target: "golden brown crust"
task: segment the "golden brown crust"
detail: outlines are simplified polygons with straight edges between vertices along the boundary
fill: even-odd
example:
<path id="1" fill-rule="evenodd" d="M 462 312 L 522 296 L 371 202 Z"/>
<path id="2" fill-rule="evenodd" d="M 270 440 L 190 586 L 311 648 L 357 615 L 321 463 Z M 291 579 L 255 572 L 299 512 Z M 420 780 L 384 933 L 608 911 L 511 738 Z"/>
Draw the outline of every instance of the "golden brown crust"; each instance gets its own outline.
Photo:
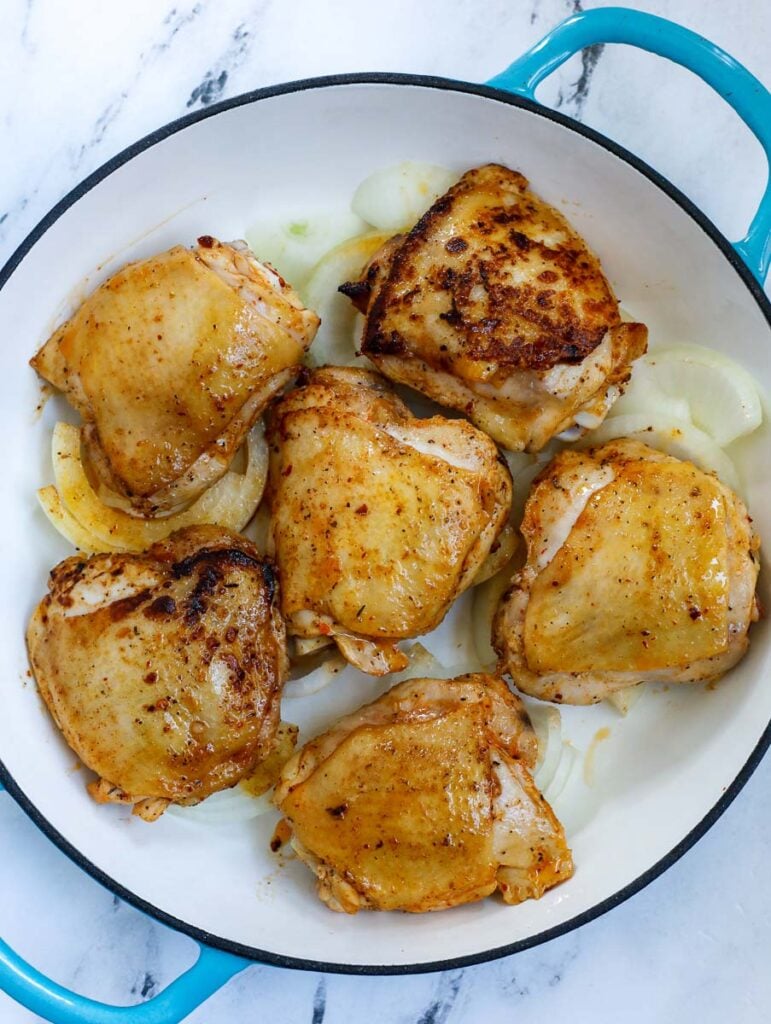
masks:
<path id="1" fill-rule="evenodd" d="M 499 679 L 482 673 L 449 679 L 415 679 L 402 682 L 374 702 L 343 718 L 328 732 L 307 743 L 284 767 L 273 799 L 286 818 L 296 853 L 317 873 L 319 897 L 332 909 L 354 914 L 358 909 L 422 912 L 443 909 L 483 898 L 499 887 L 507 903 L 535 897 L 572 874 L 572 860 L 562 827 L 532 781 L 537 743 L 524 705 Z"/>
<path id="2" fill-rule="evenodd" d="M 430 291 L 440 319 L 453 330 L 459 354 L 466 360 L 495 363 L 498 367 L 545 370 L 559 363 L 578 363 L 599 345 L 608 329 L 621 322 L 616 301 L 595 257 L 558 212 L 530 193 L 523 175 L 493 163 L 470 171 L 435 203 L 394 250 L 389 269 L 369 311 L 361 350 L 369 356 L 402 354 L 412 350 L 409 319 Z M 447 369 L 447 358 L 436 352 L 436 366 Z M 464 220 L 458 233 L 453 230 L 455 218 Z M 559 240 L 548 245 L 543 235 L 553 236 Z M 466 212 L 473 210 L 475 220 L 468 224 Z M 380 261 L 372 266 L 381 276 Z M 585 302 L 577 302 L 574 296 L 586 296 Z"/>
<path id="3" fill-rule="evenodd" d="M 499 671 L 509 673 L 519 689 L 541 699 L 574 704 L 595 703 L 617 690 L 648 680 L 663 682 L 693 682 L 719 678 L 747 651 L 749 626 L 754 617 L 758 542 L 743 502 L 714 476 L 632 439 L 621 439 L 587 451 L 564 450 L 534 480 L 520 527 L 528 549 L 527 561 L 502 599 L 493 625 L 493 643 L 500 657 Z"/>
<path id="4" fill-rule="evenodd" d="M 209 525 L 180 531 L 142 555 L 105 554 L 67 559 L 52 571 L 49 592 L 32 617 L 27 636 L 31 664 L 42 696 L 69 744 L 101 781 L 91 789 L 95 800 L 136 804 L 144 817 L 158 810 L 154 801 L 195 802 L 236 783 L 270 752 L 278 723 L 281 686 L 287 670 L 284 625 L 278 610 L 277 582 L 273 566 L 243 537 Z"/>
<path id="5" fill-rule="evenodd" d="M 145 516 L 169 510 L 196 497 L 223 474 L 237 449 L 271 398 L 293 378 L 318 326 L 318 316 L 303 308 L 298 297 L 270 268 L 258 263 L 243 243 L 223 244 L 205 235 L 193 250 L 178 246 L 143 261 L 129 263 L 94 290 L 66 323 L 62 324 L 30 362 L 35 370 L 64 393 L 84 419 L 86 447 L 93 473 L 105 487 L 124 496 Z"/>
<path id="6" fill-rule="evenodd" d="M 271 509 L 270 536 L 282 579 L 282 609 L 292 635 L 333 637 L 346 658 L 374 675 L 400 668 L 390 642 L 428 632 L 437 626 L 454 600 L 472 581 L 506 522 L 511 498 L 511 478 L 491 439 L 465 421 L 414 417 L 379 374 L 359 370 L 327 367 L 313 372 L 304 384 L 277 403 L 269 414 L 267 436 L 271 454 L 267 495 Z"/>

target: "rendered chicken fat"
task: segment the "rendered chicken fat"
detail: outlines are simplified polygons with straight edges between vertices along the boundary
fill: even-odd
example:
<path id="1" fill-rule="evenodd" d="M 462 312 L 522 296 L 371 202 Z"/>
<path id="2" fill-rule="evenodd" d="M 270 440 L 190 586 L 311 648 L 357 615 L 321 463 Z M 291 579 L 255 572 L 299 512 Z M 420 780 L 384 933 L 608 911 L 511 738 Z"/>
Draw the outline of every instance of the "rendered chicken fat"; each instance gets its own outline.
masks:
<path id="1" fill-rule="evenodd" d="M 469 170 L 406 235 L 391 238 L 357 280 L 341 287 L 367 317 L 360 348 L 387 377 L 421 391 L 441 404 L 460 410 L 506 448 L 537 450 L 585 413 L 598 421 L 604 417 L 629 374 L 630 363 L 645 351 L 648 331 L 642 324 L 621 323 L 617 301 L 596 257 L 558 211 L 531 193 L 523 175 L 496 164 Z"/>
<path id="2" fill-rule="evenodd" d="M 393 647 L 395 641 L 428 632 L 437 626 L 456 597 L 470 585 L 506 522 L 511 498 L 511 478 L 492 441 L 464 420 L 417 419 L 377 374 L 345 368 L 325 368 L 312 373 L 303 386 L 287 395 L 271 409 L 268 420 L 270 467 L 267 493 L 271 510 L 269 546 L 276 559 L 282 582 L 282 609 L 291 635 L 303 637 L 332 636 L 346 659 L 376 676 L 405 667 L 405 657 Z"/>
<path id="3" fill-rule="evenodd" d="M 524 706 L 499 679 L 483 675 L 470 675 L 448 680 L 417 679 L 398 684 L 378 700 L 341 720 L 328 732 L 310 742 L 285 765 L 274 798 L 291 830 L 293 848 L 318 876 L 318 895 L 331 909 L 353 913 L 360 909 L 423 911 L 438 910 L 480 899 L 499 889 L 508 904 L 534 898 L 572 874 L 572 861 L 562 828 L 530 777 L 537 756 L 537 743 Z"/>
<path id="4" fill-rule="evenodd" d="M 296 293 L 269 267 L 258 262 L 244 243 L 222 244 L 205 235 L 192 250 L 178 246 L 144 261 L 129 264 L 96 289 L 69 320 L 58 329 L 31 361 L 38 373 L 62 391 L 85 421 L 85 447 L 93 468 L 103 486 L 126 497 L 145 516 L 168 510 L 192 499 L 224 474 L 235 452 L 271 398 L 293 379 L 318 327 L 318 316 L 304 309 Z"/>
<path id="5" fill-rule="evenodd" d="M 271 752 L 279 718 L 280 689 L 287 672 L 284 624 L 277 610 L 278 594 L 274 569 L 247 540 L 226 530 L 208 526 L 188 528 L 153 546 L 144 555 L 112 554 L 68 558 L 53 569 L 48 593 L 32 616 L 27 635 L 30 659 L 39 690 L 64 737 L 85 764 L 101 777 L 88 788 L 97 801 L 134 804 L 135 813 L 151 821 L 170 803 L 195 803 L 238 782 Z"/>
<path id="6" fill-rule="evenodd" d="M 717 679 L 740 660 L 748 647 L 748 626 L 759 617 L 755 589 L 759 566 L 757 541 L 744 503 L 714 476 L 630 439 L 623 439 L 586 452 L 564 451 L 543 470 L 528 497 L 521 530 L 528 547 L 527 561 L 500 604 L 493 626 L 493 642 L 500 656 L 499 670 L 509 673 L 519 690 L 542 699 L 582 705 L 600 700 L 614 691 L 643 681 L 686 682 Z"/>

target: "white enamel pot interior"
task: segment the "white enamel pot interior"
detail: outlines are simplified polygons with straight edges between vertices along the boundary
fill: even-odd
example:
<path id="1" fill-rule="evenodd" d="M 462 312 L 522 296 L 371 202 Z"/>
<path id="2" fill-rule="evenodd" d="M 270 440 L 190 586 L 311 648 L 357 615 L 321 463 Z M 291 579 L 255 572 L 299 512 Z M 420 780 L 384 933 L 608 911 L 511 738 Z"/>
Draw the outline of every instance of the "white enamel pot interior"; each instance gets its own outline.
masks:
<path id="1" fill-rule="evenodd" d="M 5 337 L 0 356 L 0 414 L 8 464 L 1 508 L 5 554 L 0 619 L 4 668 L 0 748 L 6 786 L 51 838 L 114 891 L 197 938 L 270 962 L 351 971 L 419 970 L 507 953 L 569 929 L 621 900 L 668 865 L 710 825 L 748 776 L 767 746 L 771 704 L 768 623 L 756 624 L 747 658 L 718 687 L 684 686 L 647 693 L 626 720 L 604 706 L 564 710 L 566 733 L 585 749 L 599 728 L 612 730 L 594 757 L 592 803 L 570 828 L 576 876 L 539 900 L 509 908 L 495 898 L 439 914 L 334 914 L 317 901 L 310 872 L 296 861 L 279 868 L 267 845 L 277 815 L 229 826 L 202 828 L 168 816 L 149 826 L 118 807 L 97 806 L 85 793 L 86 776 L 50 719 L 29 676 L 23 638 L 27 617 L 45 590 L 48 570 L 71 552 L 36 507 L 35 489 L 51 481 L 50 434 L 53 422 L 67 413 L 62 402 L 52 402 L 36 417 L 40 386 L 26 362 L 54 327 L 89 289 L 125 262 L 207 234 L 236 239 L 261 218 L 306 216 L 319 209 L 346 208 L 356 184 L 372 170 L 406 159 L 426 160 L 461 170 L 492 160 L 523 171 L 539 194 L 562 209 L 598 254 L 624 307 L 650 327 L 652 344 L 696 342 L 724 351 L 747 367 L 767 392 L 771 383 L 768 312 L 759 290 L 719 235 L 671 189 L 615 147 L 530 104 L 488 90 L 432 80 L 373 77 L 308 83 L 255 94 L 165 129 L 115 160 L 60 205 L 15 257 L 0 296 L 0 317 Z M 757 530 L 771 544 L 771 484 L 767 425 L 733 451 Z M 375 681 L 354 692 L 330 687 L 312 699 L 285 703 L 284 716 L 312 732 L 382 691 L 385 684 Z M 468 601 L 462 600 L 429 645 L 447 662 L 459 632 L 468 628 Z M 767 594 L 767 570 L 761 572 L 761 595 Z"/>

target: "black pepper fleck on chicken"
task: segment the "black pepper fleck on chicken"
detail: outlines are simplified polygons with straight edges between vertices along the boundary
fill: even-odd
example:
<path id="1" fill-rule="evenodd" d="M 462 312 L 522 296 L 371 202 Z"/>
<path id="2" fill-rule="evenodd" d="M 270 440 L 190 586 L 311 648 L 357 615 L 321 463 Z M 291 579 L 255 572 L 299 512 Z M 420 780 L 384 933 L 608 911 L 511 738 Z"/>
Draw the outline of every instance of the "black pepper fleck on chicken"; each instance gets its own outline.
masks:
<path id="1" fill-rule="evenodd" d="M 553 436 L 573 426 L 596 426 L 604 417 L 630 374 L 630 363 L 646 351 L 648 330 L 641 324 L 622 322 L 618 303 L 597 259 L 561 213 L 531 192 L 523 174 L 493 163 L 468 171 L 406 234 L 393 237 L 374 257 L 359 280 L 340 287 L 366 317 L 360 348 L 388 378 L 415 388 L 441 404 L 459 410 L 507 449 L 538 451 Z"/>

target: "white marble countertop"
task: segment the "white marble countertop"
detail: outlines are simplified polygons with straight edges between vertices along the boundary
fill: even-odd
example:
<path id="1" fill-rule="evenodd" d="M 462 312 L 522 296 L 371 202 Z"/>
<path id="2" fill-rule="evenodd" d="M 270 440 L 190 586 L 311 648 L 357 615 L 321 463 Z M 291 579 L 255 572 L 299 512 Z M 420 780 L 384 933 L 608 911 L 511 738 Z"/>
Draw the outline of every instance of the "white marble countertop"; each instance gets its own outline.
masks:
<path id="1" fill-rule="evenodd" d="M 386 5 L 350 0 L 134 0 L 129 5 L 86 0 L 2 0 L 0 12 L 0 265 L 52 204 L 94 168 L 139 137 L 181 114 L 257 86 L 325 73 L 370 70 L 414 71 L 482 81 L 494 74 L 567 14 L 582 9 L 581 0 L 393 0 Z M 768 757 L 732 806 L 701 842 L 663 876 L 614 912 L 553 942 L 499 962 L 438 975 L 391 978 L 323 976 L 256 966 L 238 977 L 188 1019 L 199 1024 L 254 1020 L 439 1024 L 499 1019 L 642 1022 L 766 1022 L 771 1014 L 771 892 L 767 863 L 771 840 L 771 762 Z M 617 46 L 604 49 L 597 60 L 574 61 L 544 89 L 543 99 L 627 145 L 680 186 L 731 238 L 740 236 L 762 191 L 766 169 L 758 146 L 728 108 L 683 70 Z M 0 934 L 57 981 L 97 998 L 123 1004 L 148 998 L 168 983 L 191 958 L 191 943 L 120 902 L 72 864 L 41 835 L 6 795 L 0 795 L 3 870 L 0 874 Z M 738 0 L 728 8 L 715 0 L 653 0 L 631 5 L 676 19 L 718 42 L 771 86 L 771 7 L 762 0 Z M 11 1024 L 39 1020 L 0 993 L 0 1021 Z"/>

